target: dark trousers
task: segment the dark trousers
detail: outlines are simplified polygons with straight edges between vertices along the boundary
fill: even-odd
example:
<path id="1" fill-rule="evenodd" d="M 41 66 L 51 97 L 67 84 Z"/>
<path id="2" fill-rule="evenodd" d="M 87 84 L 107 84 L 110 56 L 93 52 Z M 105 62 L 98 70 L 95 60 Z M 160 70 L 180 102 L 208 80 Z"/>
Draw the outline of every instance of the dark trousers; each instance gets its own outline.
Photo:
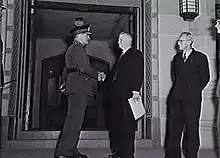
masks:
<path id="1" fill-rule="evenodd" d="M 127 99 L 121 99 L 120 96 L 114 96 L 112 100 L 111 119 L 109 134 L 110 138 L 110 147 L 113 154 L 115 153 L 121 156 L 119 157 L 121 158 L 130 158 L 134 157 L 135 147 L 134 148 L 135 133 L 136 121 L 135 121 Z"/>
<path id="2" fill-rule="evenodd" d="M 167 136 L 165 144 L 166 157 L 171 158 L 181 158 L 181 152 L 180 143 L 183 131 L 183 129 L 185 130 L 184 135 L 184 153 L 186 158 L 197 158 L 198 154 L 199 144 L 200 146 L 199 129 L 199 121 L 201 109 L 201 101 L 183 100 L 171 100 L 168 105 Z"/>
<path id="3" fill-rule="evenodd" d="M 133 158 L 134 156 L 134 146 L 135 134 L 135 130 L 127 132 L 124 132 L 110 131 L 110 146 L 112 153 L 120 156 L 120 158 Z"/>
<path id="4" fill-rule="evenodd" d="M 61 133 L 55 152 L 55 156 L 72 156 L 77 157 L 78 153 L 77 147 L 80 133 L 84 119 L 85 112 L 88 98 L 87 94 L 70 94 L 68 98 L 68 112 L 64 125 L 63 129 L 61 132 Z"/>

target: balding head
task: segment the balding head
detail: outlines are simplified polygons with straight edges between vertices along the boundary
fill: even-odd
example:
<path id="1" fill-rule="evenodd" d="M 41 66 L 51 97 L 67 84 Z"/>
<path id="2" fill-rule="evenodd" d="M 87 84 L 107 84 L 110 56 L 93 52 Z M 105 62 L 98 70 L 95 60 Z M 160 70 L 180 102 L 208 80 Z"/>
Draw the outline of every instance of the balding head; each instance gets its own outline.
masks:
<path id="1" fill-rule="evenodd" d="M 133 38 L 132 38 L 131 34 L 123 32 L 122 31 L 119 35 L 118 43 L 120 48 L 123 49 L 123 50 L 129 48 L 127 47 L 131 47 Z"/>

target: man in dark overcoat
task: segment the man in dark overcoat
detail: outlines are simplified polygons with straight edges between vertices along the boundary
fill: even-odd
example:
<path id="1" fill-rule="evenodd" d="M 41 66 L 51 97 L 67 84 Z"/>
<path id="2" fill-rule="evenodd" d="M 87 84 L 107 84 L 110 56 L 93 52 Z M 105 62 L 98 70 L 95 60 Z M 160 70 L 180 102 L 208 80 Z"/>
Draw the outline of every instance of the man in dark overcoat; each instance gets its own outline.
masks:
<path id="1" fill-rule="evenodd" d="M 90 38 L 90 26 L 83 23 L 83 25 L 77 25 L 71 32 L 73 33 L 74 39 L 73 43 L 69 47 L 66 53 L 65 58 L 66 69 L 68 74 L 66 81 L 66 86 L 68 98 L 68 113 L 65 121 L 64 126 L 59 139 L 55 152 L 55 158 L 87 158 L 87 156 L 80 153 L 77 148 L 81 128 L 84 120 L 84 116 L 87 104 L 90 97 L 93 97 L 96 87 L 96 81 L 103 80 L 103 73 L 97 71 L 92 68 L 85 50 L 85 46 L 89 44 Z"/>
<path id="2" fill-rule="evenodd" d="M 119 35 L 118 43 L 120 48 L 122 49 L 122 53 L 115 65 L 112 82 L 111 90 L 111 104 L 112 108 L 111 113 L 110 133 L 111 137 L 110 141 L 111 145 L 112 155 L 109 155 L 109 158 L 134 158 L 135 149 L 134 145 L 136 125 L 137 125 L 136 121 L 134 118 L 132 111 L 128 102 L 128 99 L 132 97 L 135 98 L 139 95 L 140 89 L 142 85 L 144 74 L 144 60 L 142 52 L 132 47 L 132 37 L 130 34 L 122 32 Z"/>
<path id="3" fill-rule="evenodd" d="M 168 101 L 167 132 L 166 145 L 165 149 L 167 158 L 181 158 L 181 151 L 180 144 L 182 133 L 184 128 L 184 153 L 187 158 L 197 158 L 198 154 L 198 150 L 200 145 L 199 130 L 199 121 L 201 109 L 202 95 L 202 91 L 210 80 L 210 76 L 209 65 L 207 57 L 204 53 L 197 51 L 192 47 L 193 41 L 193 35 L 189 32 L 183 32 L 179 37 L 177 43 L 179 47 L 180 52 L 175 55 L 173 59 L 173 70 L 174 80 L 173 84 Z"/>

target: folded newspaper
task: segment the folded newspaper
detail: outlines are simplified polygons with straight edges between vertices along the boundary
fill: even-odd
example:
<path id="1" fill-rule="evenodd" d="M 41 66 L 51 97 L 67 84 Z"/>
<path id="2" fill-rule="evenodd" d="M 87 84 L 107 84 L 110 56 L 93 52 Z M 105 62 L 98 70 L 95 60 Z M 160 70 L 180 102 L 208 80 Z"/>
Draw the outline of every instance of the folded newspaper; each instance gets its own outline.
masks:
<path id="1" fill-rule="evenodd" d="M 143 116 L 146 112 L 146 111 L 142 102 L 142 101 L 141 97 L 140 99 L 129 98 L 128 101 L 132 110 L 135 120 L 136 120 Z"/>

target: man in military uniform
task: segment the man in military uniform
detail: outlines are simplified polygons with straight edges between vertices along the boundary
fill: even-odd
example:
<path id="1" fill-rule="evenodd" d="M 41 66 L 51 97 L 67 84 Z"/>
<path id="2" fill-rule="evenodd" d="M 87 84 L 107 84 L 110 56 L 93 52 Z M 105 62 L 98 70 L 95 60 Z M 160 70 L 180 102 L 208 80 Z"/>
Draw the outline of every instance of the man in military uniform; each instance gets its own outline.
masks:
<path id="1" fill-rule="evenodd" d="M 89 44 L 90 38 L 90 34 L 91 34 L 89 25 L 85 25 L 81 19 L 75 23 L 76 27 L 71 31 L 74 37 L 74 41 L 69 47 L 66 53 L 65 58 L 66 69 L 68 74 L 66 81 L 66 92 L 68 96 L 68 113 L 65 121 L 64 126 L 59 139 L 55 152 L 55 158 L 87 158 L 87 155 L 80 154 L 77 148 L 80 132 L 83 123 L 86 107 L 89 97 L 93 96 L 95 92 L 97 79 L 98 81 L 105 80 L 105 76 L 106 75 L 91 68 L 89 60 L 85 50 L 85 46 Z"/>

